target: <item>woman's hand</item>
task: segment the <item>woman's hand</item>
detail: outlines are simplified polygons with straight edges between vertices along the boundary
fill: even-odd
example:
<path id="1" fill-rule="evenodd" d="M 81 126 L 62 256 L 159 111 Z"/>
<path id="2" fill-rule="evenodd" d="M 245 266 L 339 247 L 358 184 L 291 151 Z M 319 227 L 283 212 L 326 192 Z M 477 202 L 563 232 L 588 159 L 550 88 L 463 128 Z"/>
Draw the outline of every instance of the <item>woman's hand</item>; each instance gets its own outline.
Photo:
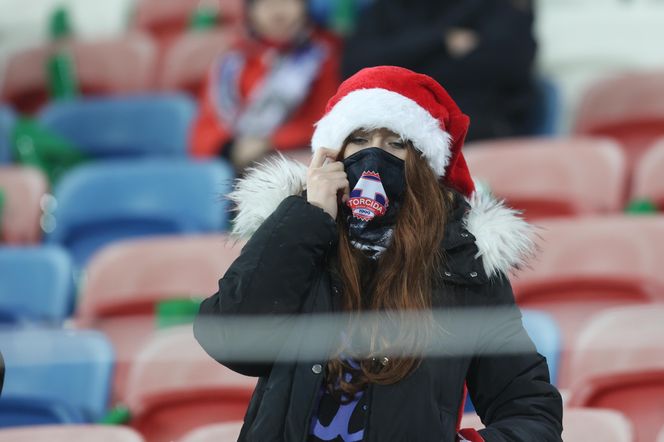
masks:
<path id="1" fill-rule="evenodd" d="M 337 152 L 329 149 L 319 148 L 314 154 L 307 173 L 307 199 L 309 203 L 322 209 L 334 219 L 336 219 L 338 207 L 338 201 L 339 193 L 342 192 L 342 202 L 346 202 L 349 195 L 349 182 L 342 162 L 336 160 Z"/>

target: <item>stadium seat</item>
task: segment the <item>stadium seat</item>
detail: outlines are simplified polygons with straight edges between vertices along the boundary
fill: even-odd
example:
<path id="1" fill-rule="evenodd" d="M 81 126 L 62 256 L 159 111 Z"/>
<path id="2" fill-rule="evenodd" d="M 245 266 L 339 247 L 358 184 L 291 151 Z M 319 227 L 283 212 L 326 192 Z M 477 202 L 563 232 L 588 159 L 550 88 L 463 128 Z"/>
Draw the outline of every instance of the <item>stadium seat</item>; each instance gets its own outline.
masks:
<path id="1" fill-rule="evenodd" d="M 539 311 L 523 309 L 522 314 L 522 322 L 528 334 L 534 343 L 539 353 L 546 357 L 549 368 L 551 382 L 557 384 L 558 374 L 559 356 L 561 349 L 561 342 L 560 331 L 553 317 L 546 313 Z"/>
<path id="2" fill-rule="evenodd" d="M 100 425 L 46 425 L 26 428 L 15 428 L 0 430 L 0 442 L 88 442 L 92 441 L 97 442 L 143 442 L 144 440 L 140 434 L 127 427 Z"/>
<path id="3" fill-rule="evenodd" d="M 652 202 L 660 211 L 664 211 L 664 178 L 662 173 L 664 170 L 664 137 L 657 142 L 641 157 L 636 166 L 634 173 L 634 178 L 630 200 L 635 200 L 646 199 Z"/>
<path id="4" fill-rule="evenodd" d="M 167 51 L 161 70 L 160 87 L 165 90 L 174 91 L 174 90 L 187 92 L 193 96 L 197 97 L 201 94 L 205 80 L 215 59 L 229 49 L 235 40 L 235 32 L 226 29 L 203 32 L 195 32 L 185 33 L 178 37 Z"/>
<path id="5" fill-rule="evenodd" d="M 560 93 L 557 86 L 552 80 L 545 78 L 538 78 L 536 81 L 536 104 L 531 113 L 531 119 L 528 130 L 528 133 L 533 136 L 553 136 L 557 134 L 559 122 L 562 110 Z"/>
<path id="6" fill-rule="evenodd" d="M 11 163 L 12 159 L 11 152 L 11 136 L 13 127 L 16 120 L 16 115 L 12 109 L 8 106 L 0 105 L 0 165 Z"/>
<path id="7" fill-rule="evenodd" d="M 71 142 L 86 155 L 92 157 L 151 156 L 186 156 L 190 126 L 196 110 L 196 105 L 189 97 L 177 94 L 167 95 L 146 95 L 123 97 L 83 98 L 78 100 L 56 101 L 46 106 L 39 116 L 40 123 L 55 134 Z"/>
<path id="8" fill-rule="evenodd" d="M 75 169 L 61 180 L 55 190 L 57 205 L 52 214 L 55 220 L 55 227 L 48 237 L 48 241 L 65 246 L 71 253 L 77 268 L 83 266 L 94 252 L 105 245 L 117 240 L 150 235 L 217 232 L 224 230 L 228 225 L 227 202 L 223 197 L 229 192 L 233 176 L 232 168 L 222 161 L 196 162 L 180 159 L 108 160 L 108 161 L 86 164 Z"/>
<path id="9" fill-rule="evenodd" d="M 240 0 L 206 0 L 138 0 L 136 6 L 135 25 L 138 29 L 150 33 L 159 43 L 162 48 L 168 47 L 176 38 L 187 30 L 192 15 L 196 9 L 202 6 L 218 9 L 222 25 L 232 25 L 239 22 L 244 12 L 244 3 Z"/>
<path id="10" fill-rule="evenodd" d="M 48 184 L 45 176 L 38 170 L 32 168 L 13 166 L 0 166 L 0 190 L 3 195 L 4 204 L 0 218 L 0 242 L 12 245 L 18 245 L 35 244 L 41 242 L 42 232 L 40 223 L 42 215 L 41 203 L 48 190 Z"/>
<path id="11" fill-rule="evenodd" d="M 74 293 L 74 284 L 70 257 L 62 248 L 55 246 L 42 246 L 38 247 L 0 247 L 0 322 L 13 322 L 32 321 L 49 323 L 55 325 L 61 324 L 72 312 Z"/>
<path id="12" fill-rule="evenodd" d="M 239 375 L 213 360 L 200 346 L 194 338 L 191 325 L 162 330 L 143 348 L 132 366 L 128 384 L 127 404 L 132 414 L 130 425 L 151 442 L 164 442 L 178 439 L 190 431 L 201 426 L 222 422 L 242 420 L 256 383 L 256 378 Z"/>
<path id="13" fill-rule="evenodd" d="M 25 424 L 70 423 L 95 422 L 105 414 L 108 404 L 114 356 L 111 346 L 107 339 L 99 332 L 30 327 L 15 329 L 0 328 L 0 341 L 6 366 L 5 379 L 0 405 L 0 426 L 4 427 Z M 55 418 L 64 416 L 64 420 L 45 421 L 44 417 L 49 415 Z M 38 421 L 31 421 L 24 416 L 39 417 Z"/>
<path id="14" fill-rule="evenodd" d="M 147 90 L 154 81 L 157 53 L 156 47 L 150 37 L 139 33 L 131 33 L 113 40 L 91 41 L 73 41 L 68 48 L 73 56 L 77 79 L 81 93 L 85 95 L 107 95 L 135 93 Z M 56 49 L 52 44 L 47 44 L 17 53 L 8 60 L 2 85 L 0 89 L 0 99 L 12 103 L 17 110 L 23 113 L 34 113 L 49 100 L 48 81 L 45 65 Z"/>
<path id="15" fill-rule="evenodd" d="M 591 319 L 574 346 L 571 368 L 574 379 L 569 400 L 569 406 L 608 408 L 620 411 L 633 423 L 637 442 L 654 441 L 664 421 L 664 409 L 661 404 L 664 393 L 664 331 L 664 305 L 658 305 L 624 307 L 608 310 Z"/>
<path id="16" fill-rule="evenodd" d="M 622 414 L 613 410 L 577 407 L 579 408 L 567 408 L 563 410 L 563 428 L 562 439 L 566 442 L 587 442 L 591 441 L 614 442 L 634 442 L 632 425 Z M 474 413 L 465 413 L 462 419 L 461 427 L 480 429 L 485 428 L 479 417 Z"/>
<path id="17" fill-rule="evenodd" d="M 652 143 L 655 139 L 664 136 L 664 71 L 654 70 L 643 72 L 631 72 L 598 81 L 586 91 L 579 106 L 574 131 L 579 134 L 609 136 L 619 141 L 627 153 L 628 164 L 633 165 L 638 158 Z"/>
<path id="18" fill-rule="evenodd" d="M 510 206 L 523 210 L 528 219 L 556 216 L 585 215 L 596 213 L 609 213 L 621 210 L 626 196 L 627 174 L 625 163 L 621 150 L 614 142 L 604 139 L 579 138 L 575 139 L 536 139 L 532 138 L 481 142 L 470 145 L 464 154 L 475 179 L 485 183 L 499 197 L 506 199 Z"/>
<path id="19" fill-rule="evenodd" d="M 585 442 L 589 441 L 618 442 L 634 442 L 634 431 L 632 425 L 628 419 L 620 413 L 610 409 L 592 408 L 579 408 L 568 408 L 563 411 L 563 428 L 562 439 L 567 442 Z"/>
<path id="20" fill-rule="evenodd" d="M 104 248 L 92 259 L 86 270 L 86 279 L 82 289 L 77 316 L 78 324 L 102 330 L 110 339 L 118 356 L 114 386 L 114 398 L 123 399 L 128 368 L 140 347 L 152 334 L 156 327 L 154 313 L 156 304 L 163 300 L 183 298 L 203 298 L 217 292 L 219 280 L 239 254 L 243 243 L 234 241 L 224 235 L 200 235 L 151 238 L 119 242 Z"/>
<path id="21" fill-rule="evenodd" d="M 179 442 L 237 442 L 243 423 L 242 421 L 238 421 L 212 425 L 201 427 L 186 434 Z"/>
<path id="22" fill-rule="evenodd" d="M 559 325 L 562 335 L 563 347 L 559 375 L 559 386 L 567 387 L 570 380 L 568 369 L 568 350 L 574 342 L 580 330 L 592 315 L 610 307 L 664 301 L 664 275 L 661 271 L 661 263 L 664 259 L 664 217 L 645 217 L 610 216 L 606 217 L 587 217 L 580 219 L 558 219 L 539 222 L 538 239 L 539 252 L 528 268 L 521 271 L 512 280 L 517 301 L 521 307 L 542 310 L 551 314 Z"/>

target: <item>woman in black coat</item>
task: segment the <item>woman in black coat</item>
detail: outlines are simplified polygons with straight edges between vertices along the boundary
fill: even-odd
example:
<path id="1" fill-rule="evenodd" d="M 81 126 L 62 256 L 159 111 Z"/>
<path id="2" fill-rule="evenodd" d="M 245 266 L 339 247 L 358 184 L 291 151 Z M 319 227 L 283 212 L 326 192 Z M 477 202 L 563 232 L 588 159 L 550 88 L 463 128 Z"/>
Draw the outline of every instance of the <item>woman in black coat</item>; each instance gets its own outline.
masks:
<path id="1" fill-rule="evenodd" d="M 537 353 L 523 326 L 506 273 L 524 263 L 532 248 L 528 225 L 513 211 L 484 193 L 476 192 L 461 151 L 469 121 L 437 81 L 405 69 L 387 66 L 365 69 L 342 84 L 316 128 L 312 143 L 314 156 L 309 169 L 282 158 L 256 168 L 239 182 L 232 197 L 239 207 L 234 232 L 251 238 L 219 283 L 219 292 L 203 302 L 193 330 L 204 350 L 221 363 L 242 374 L 260 377 L 239 438 L 243 441 L 560 441 L 562 408 L 560 393 L 550 384 L 546 360 Z M 466 387 L 486 428 L 480 431 L 459 428 Z"/>

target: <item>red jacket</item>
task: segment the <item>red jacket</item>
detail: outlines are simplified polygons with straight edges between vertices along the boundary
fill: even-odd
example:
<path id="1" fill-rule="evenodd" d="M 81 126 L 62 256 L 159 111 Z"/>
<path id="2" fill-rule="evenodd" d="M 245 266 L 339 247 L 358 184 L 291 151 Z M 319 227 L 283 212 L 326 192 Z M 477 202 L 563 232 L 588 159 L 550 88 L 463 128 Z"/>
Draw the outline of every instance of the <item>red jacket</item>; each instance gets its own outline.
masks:
<path id="1" fill-rule="evenodd" d="M 271 145 L 278 150 L 285 150 L 302 148 L 308 146 L 313 132 L 313 126 L 323 115 L 327 101 L 335 92 L 340 83 L 339 63 L 341 46 L 339 40 L 330 34 L 316 29 L 311 38 L 327 47 L 327 56 L 316 79 L 313 83 L 308 97 L 294 113 L 271 137 Z M 200 98 L 199 113 L 194 123 L 191 137 L 190 148 L 192 155 L 198 157 L 207 157 L 219 155 L 224 145 L 233 139 L 232 128 L 227 127 L 218 117 L 210 92 L 215 76 L 212 71 L 208 76 Z M 265 55 L 273 47 L 255 42 L 242 45 L 242 50 L 248 51 L 246 64 L 240 75 L 240 95 L 244 100 L 269 70 Z"/>

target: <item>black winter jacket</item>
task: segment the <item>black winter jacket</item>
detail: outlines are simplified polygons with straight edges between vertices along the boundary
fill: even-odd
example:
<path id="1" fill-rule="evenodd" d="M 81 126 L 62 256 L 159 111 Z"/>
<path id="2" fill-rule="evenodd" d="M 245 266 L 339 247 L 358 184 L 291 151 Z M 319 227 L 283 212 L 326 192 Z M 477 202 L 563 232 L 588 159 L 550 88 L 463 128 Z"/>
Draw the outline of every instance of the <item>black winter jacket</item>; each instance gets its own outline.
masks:
<path id="1" fill-rule="evenodd" d="M 419 367 L 405 379 L 393 385 L 369 385 L 364 441 L 455 441 L 465 382 L 477 411 L 487 428 L 479 432 L 486 441 L 559 441 L 561 436 L 562 407 L 560 394 L 549 382 L 547 362 L 535 350 L 522 325 L 508 279 L 500 272 L 489 277 L 478 253 L 476 238 L 466 228 L 465 220 L 470 208 L 465 200 L 459 197 L 449 220 L 443 245 L 447 267 L 433 295 L 434 303 L 446 332 L 440 341 L 443 351 L 425 358 Z M 317 314 L 337 310 L 340 287 L 329 271 L 329 260 L 336 247 L 336 226 L 331 217 L 299 196 L 290 196 L 263 222 L 219 283 L 219 291 L 203 302 L 194 325 L 195 336 L 206 351 L 221 363 L 242 374 L 260 377 L 246 414 L 239 441 L 306 441 L 317 394 L 325 375 L 326 359 L 304 357 L 292 362 L 293 348 L 312 348 L 311 337 L 331 336 L 327 342 L 315 342 L 314 348 L 333 349 L 334 333 L 317 333 Z M 248 361 L 234 354 L 239 342 L 242 348 L 271 348 L 276 350 L 262 361 Z M 243 315 L 260 315 L 269 323 L 259 329 L 247 330 L 242 321 L 231 321 Z M 459 309 L 472 307 L 487 314 L 478 317 L 459 314 Z M 279 349 L 284 347 L 283 336 L 288 336 L 289 357 L 284 358 Z"/>

